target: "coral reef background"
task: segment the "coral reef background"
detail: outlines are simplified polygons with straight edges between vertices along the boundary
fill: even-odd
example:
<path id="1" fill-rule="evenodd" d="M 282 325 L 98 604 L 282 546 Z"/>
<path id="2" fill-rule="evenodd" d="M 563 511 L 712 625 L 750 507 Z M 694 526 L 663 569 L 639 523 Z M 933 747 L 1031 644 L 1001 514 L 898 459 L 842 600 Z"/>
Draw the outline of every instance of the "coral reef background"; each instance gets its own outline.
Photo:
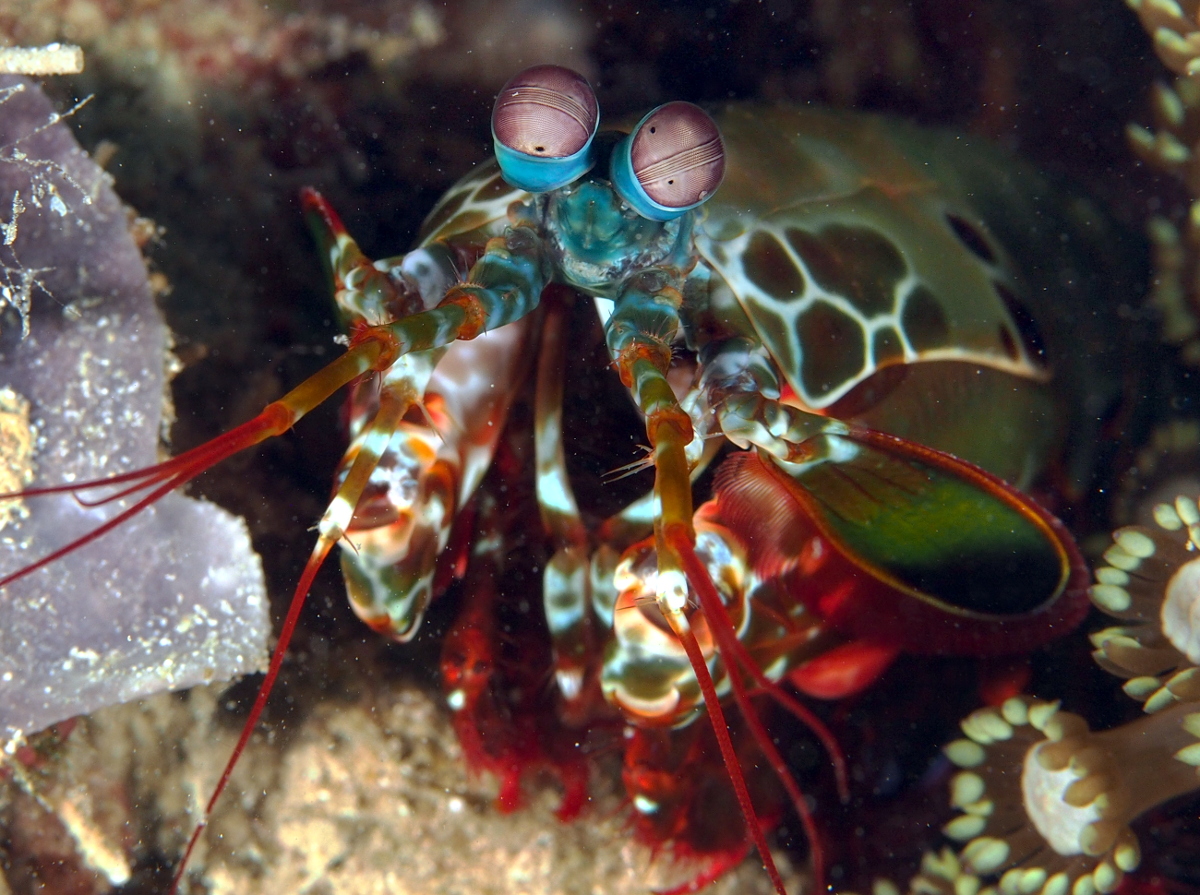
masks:
<path id="1" fill-rule="evenodd" d="M 1154 214 L 1182 221 L 1190 201 L 1180 185 L 1141 163 L 1126 145 L 1126 124 L 1149 119 L 1150 84 L 1164 74 L 1135 15 L 1116 0 L 935 0 L 853 2 L 843 0 L 562 4 L 546 0 L 248 2 L 242 0 L 11 0 L 0 9 L 0 43 L 33 45 L 61 39 L 84 46 L 85 73 L 45 83 L 63 110 L 94 96 L 70 121 L 81 142 L 113 177 L 118 194 L 158 228 L 147 250 L 183 369 L 173 382 L 172 452 L 188 449 L 242 421 L 338 352 L 333 308 L 295 196 L 307 184 L 324 193 L 372 258 L 403 252 L 441 192 L 490 152 L 489 117 L 494 91 L 518 68 L 541 61 L 572 65 L 593 80 L 606 116 L 629 115 L 671 98 L 714 104 L 732 98 L 819 103 L 872 110 L 985 134 L 1081 186 L 1136 231 Z M 347 608 L 337 570 L 330 564 L 318 579 L 265 724 L 208 834 L 194 867 L 213 892 L 645 892 L 680 875 L 628 844 L 613 783 L 612 746 L 596 744 L 595 800 L 583 820 L 565 827 L 554 820 L 551 788 L 515 817 L 501 819 L 491 806 L 492 780 L 467 780 L 436 690 L 438 638 L 452 614 L 436 611 L 416 644 L 396 648 L 362 627 Z M 121 811 L 94 826 L 106 848 L 124 854 L 134 876 L 122 892 L 159 891 L 234 739 L 253 687 L 244 684 L 218 696 L 203 691 L 100 714 L 68 737 L 43 744 L 44 760 L 72 785 L 109 793 Z M 905 774 L 928 765 L 960 716 L 975 706 L 969 686 L 914 734 L 902 718 L 947 667 L 905 668 L 854 705 L 832 707 L 842 727 L 858 730 L 860 784 L 880 798 L 860 805 L 845 825 L 848 879 L 911 870 L 943 821 L 916 812 L 900 825 L 885 810 Z M 294 432 L 205 475 L 192 490 L 247 518 L 277 612 L 304 564 L 344 441 L 336 405 L 312 413 Z M 13 891 L 104 892 L 115 885 L 82 838 L 14 784 L 3 812 L 8 883 Z M 764 874 L 750 861 L 717 891 L 768 891 Z M 1069 654 L 1043 661 L 1035 684 L 1074 662 Z M 1087 675 L 1066 698 L 1087 704 Z M 486 855 L 469 859 L 471 842 L 489 842 Z"/>

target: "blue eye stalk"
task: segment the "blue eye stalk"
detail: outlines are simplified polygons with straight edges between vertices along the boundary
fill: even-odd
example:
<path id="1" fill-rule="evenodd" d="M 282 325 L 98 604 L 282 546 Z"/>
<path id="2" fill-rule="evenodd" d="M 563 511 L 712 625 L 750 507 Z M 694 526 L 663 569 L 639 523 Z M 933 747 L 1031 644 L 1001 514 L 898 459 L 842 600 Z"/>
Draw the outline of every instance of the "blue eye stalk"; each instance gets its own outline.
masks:
<path id="1" fill-rule="evenodd" d="M 628 136 L 621 140 L 612 154 L 610 180 L 621 198 L 645 218 L 657 221 L 671 220 L 702 204 L 715 193 L 723 178 L 725 165 L 724 148 L 718 128 L 710 116 L 696 105 L 684 102 L 672 102 L 658 107 L 645 116 Z"/>
<path id="2" fill-rule="evenodd" d="M 598 103 L 591 87 L 583 76 L 569 69 L 551 65 L 539 65 L 524 70 L 513 77 L 498 94 L 491 119 L 496 156 L 505 180 L 518 188 L 538 193 L 553 190 L 571 183 L 589 171 L 596 161 L 592 146 L 599 122 Z"/>

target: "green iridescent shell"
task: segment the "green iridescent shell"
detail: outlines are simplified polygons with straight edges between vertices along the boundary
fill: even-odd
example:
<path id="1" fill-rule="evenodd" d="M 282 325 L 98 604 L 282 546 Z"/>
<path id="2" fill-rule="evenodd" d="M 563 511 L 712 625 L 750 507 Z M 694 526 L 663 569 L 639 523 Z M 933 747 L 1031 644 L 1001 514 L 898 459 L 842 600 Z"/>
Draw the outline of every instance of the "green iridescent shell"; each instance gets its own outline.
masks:
<path id="1" fill-rule="evenodd" d="M 696 248 L 714 274 L 707 288 L 712 313 L 733 330 L 747 325 L 772 354 L 800 405 L 960 455 L 1022 486 L 1069 444 L 1069 479 L 1082 484 L 1091 466 L 1098 422 L 1121 396 L 1120 346 L 1114 343 L 1117 303 L 1138 297 L 1145 262 L 1094 207 L 1052 184 L 1034 169 L 984 141 L 868 115 L 787 107 L 768 108 L 736 104 L 717 114 L 727 153 L 727 176 L 697 228 Z"/>
<path id="2" fill-rule="evenodd" d="M 947 192 L 923 164 L 901 152 L 880 120 L 793 109 L 758 110 L 742 106 L 729 109 L 720 119 L 727 146 L 729 173 L 699 229 L 697 248 L 733 289 L 759 337 L 776 358 L 801 402 L 810 409 L 826 408 L 887 364 L 945 359 L 970 361 L 1032 379 L 1045 379 L 1044 362 L 1005 302 L 1020 285 L 1006 254 L 975 209 Z M 776 139 L 763 139 L 763 125 L 768 119 Z"/>
<path id="3" fill-rule="evenodd" d="M 444 194 L 423 222 L 417 241 L 418 245 L 426 245 L 433 241 L 459 239 L 465 234 L 481 230 L 486 235 L 498 235 L 507 222 L 506 212 L 511 203 L 528 197 L 529 193 L 513 187 L 504 181 L 495 158 L 491 158 L 468 173 Z"/>

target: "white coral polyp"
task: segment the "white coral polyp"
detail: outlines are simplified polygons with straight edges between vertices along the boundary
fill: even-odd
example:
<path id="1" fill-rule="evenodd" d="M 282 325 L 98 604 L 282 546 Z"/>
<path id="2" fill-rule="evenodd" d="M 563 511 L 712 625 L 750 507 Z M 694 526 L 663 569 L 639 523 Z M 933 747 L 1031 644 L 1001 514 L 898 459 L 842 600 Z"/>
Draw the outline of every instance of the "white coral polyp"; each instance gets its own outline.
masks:
<path id="1" fill-rule="evenodd" d="M 1162 631 L 1173 646 L 1186 656 L 1193 665 L 1200 665 L 1200 559 L 1195 559 L 1181 566 L 1170 579 L 1162 605 L 1161 614 Z"/>
<path id="2" fill-rule="evenodd" d="M 1151 808 L 1200 788 L 1200 713 L 1193 704 L 1179 703 L 1119 727 L 1093 733 L 1081 716 L 1058 710 L 1057 705 L 1021 697 L 1007 700 L 1000 709 L 981 709 L 962 721 L 965 738 L 949 743 L 945 754 L 963 770 L 952 779 L 951 802 L 961 813 L 942 828 L 948 837 L 962 843 L 958 867 L 951 881 L 941 870 L 923 871 L 922 881 L 934 895 L 953 895 L 934 876 L 952 884 L 954 895 L 1092 895 L 1115 892 L 1124 874 L 1138 867 L 1141 851 L 1129 824 Z M 997 880 L 995 888 L 983 885 L 986 877 Z"/>
<path id="3" fill-rule="evenodd" d="M 1059 770 L 1049 770 L 1038 761 L 1039 747 L 1027 750 L 1023 766 L 1021 782 L 1024 805 L 1029 819 L 1041 836 L 1054 851 L 1063 856 L 1083 854 L 1082 839 L 1085 828 L 1102 818 L 1095 802 L 1079 808 L 1067 804 L 1064 794 L 1068 788 L 1082 776 L 1069 766 Z"/>

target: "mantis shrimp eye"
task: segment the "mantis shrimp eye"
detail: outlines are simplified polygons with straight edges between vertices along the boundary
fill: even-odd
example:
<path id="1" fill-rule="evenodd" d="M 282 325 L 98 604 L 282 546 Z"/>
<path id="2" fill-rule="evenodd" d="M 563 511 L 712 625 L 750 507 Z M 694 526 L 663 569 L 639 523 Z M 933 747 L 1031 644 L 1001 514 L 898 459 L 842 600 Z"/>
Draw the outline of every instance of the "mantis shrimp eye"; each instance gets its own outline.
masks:
<path id="1" fill-rule="evenodd" d="M 510 79 L 497 96 L 492 115 L 492 129 L 496 154 L 504 179 L 514 186 L 534 192 L 553 190 L 572 182 L 590 169 L 594 162 L 591 146 L 599 121 L 598 105 L 594 92 L 583 76 L 569 69 L 551 65 L 539 65 L 524 70 Z"/>
<path id="2" fill-rule="evenodd" d="M 659 221 L 670 220 L 703 203 L 714 193 L 723 178 L 725 163 L 724 148 L 718 128 L 710 116 L 697 106 L 684 102 L 673 102 L 658 107 L 643 118 L 631 134 L 622 140 L 613 155 L 611 175 L 612 183 L 623 199 L 644 217 Z"/>

